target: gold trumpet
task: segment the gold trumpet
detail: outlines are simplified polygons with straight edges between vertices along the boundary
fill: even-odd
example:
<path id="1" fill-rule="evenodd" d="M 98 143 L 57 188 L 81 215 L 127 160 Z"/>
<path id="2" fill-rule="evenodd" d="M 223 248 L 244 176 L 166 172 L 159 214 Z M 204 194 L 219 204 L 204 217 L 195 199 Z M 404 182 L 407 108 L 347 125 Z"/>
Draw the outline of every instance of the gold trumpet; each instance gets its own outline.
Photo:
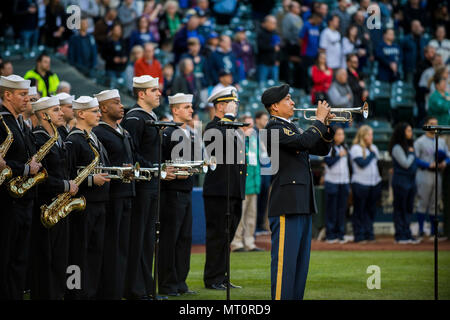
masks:
<path id="1" fill-rule="evenodd" d="M 135 166 L 119 167 L 118 166 L 108 167 L 98 166 L 93 169 L 90 174 L 107 173 L 108 175 L 104 178 L 108 178 L 114 180 L 120 180 L 124 183 L 131 183 L 134 177 L 137 163 Z M 77 169 L 78 169 L 77 174 L 80 174 L 81 172 L 85 167 L 86 166 L 78 166 Z"/>
<path id="2" fill-rule="evenodd" d="M 364 102 L 363 106 L 359 107 L 351 108 L 331 108 L 330 111 L 332 113 L 340 113 L 345 115 L 337 116 L 328 120 L 330 121 L 339 122 L 349 122 L 353 120 L 352 113 L 362 114 L 365 119 L 367 119 L 369 114 L 369 106 L 367 102 Z M 303 111 L 303 115 L 306 120 L 312 121 L 316 120 L 316 116 L 307 116 L 307 112 L 316 112 L 318 108 L 294 108 L 294 111 Z"/>
<path id="3" fill-rule="evenodd" d="M 176 169 L 174 173 L 177 176 L 191 176 L 194 174 L 198 174 L 202 172 L 204 173 L 208 172 L 209 169 L 213 171 L 215 170 L 217 165 L 217 161 L 215 157 L 211 157 L 209 160 L 191 161 L 178 160 L 172 161 L 166 161 L 162 166 L 162 172 L 166 172 L 166 167 L 173 167 Z M 162 173 L 163 179 L 164 177 Z"/>
<path id="4" fill-rule="evenodd" d="M 2 123 L 6 130 L 7 136 L 4 141 L 0 145 L 0 156 L 4 159 L 10 147 L 14 140 L 13 138 L 13 134 L 5 122 L 2 115 L 0 115 L 0 119 Z M 10 179 L 12 176 L 12 169 L 8 166 L 5 167 L 5 168 L 0 171 L 0 186 L 6 180 Z"/>

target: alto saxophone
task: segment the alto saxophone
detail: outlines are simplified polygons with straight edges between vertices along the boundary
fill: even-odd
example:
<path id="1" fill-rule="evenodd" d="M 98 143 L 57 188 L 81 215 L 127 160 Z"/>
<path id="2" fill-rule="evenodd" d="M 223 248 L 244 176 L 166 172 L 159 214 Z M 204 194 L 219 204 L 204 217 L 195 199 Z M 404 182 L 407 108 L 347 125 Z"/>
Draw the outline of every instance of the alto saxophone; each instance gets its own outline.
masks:
<path id="1" fill-rule="evenodd" d="M 36 185 L 44 181 L 48 176 L 47 172 L 45 168 L 41 169 L 43 170 L 32 176 L 19 176 L 13 179 L 9 183 L 9 191 L 12 196 L 18 198 L 22 197 L 27 191 Z M 36 162 L 41 162 L 48 153 L 53 146 L 57 141 L 59 135 L 57 130 L 51 121 L 50 117 L 46 114 L 44 114 L 44 118 L 49 122 L 54 132 L 54 134 L 38 151 L 34 156 Z M 32 158 L 28 160 L 27 165 L 31 164 Z"/>
<path id="2" fill-rule="evenodd" d="M 5 122 L 2 115 L 0 115 L 0 119 L 2 122 L 6 130 L 7 136 L 3 143 L 0 146 L 0 156 L 5 159 L 6 154 L 14 140 L 13 138 L 13 134 Z M 0 171 L 0 186 L 6 180 L 10 179 L 12 175 L 12 171 L 10 167 L 6 166 L 3 170 Z"/>
<path id="3" fill-rule="evenodd" d="M 84 210 L 86 206 L 86 201 L 84 196 L 77 198 L 73 198 L 69 192 L 65 192 L 52 199 L 52 203 L 47 206 L 45 204 L 40 207 L 41 211 L 41 216 L 40 216 L 42 224 L 47 228 L 52 227 L 71 212 L 75 210 Z M 92 162 L 82 170 L 74 180 L 74 183 L 78 186 L 84 181 L 95 168 L 99 161 L 99 154 L 89 141 L 89 135 L 85 133 L 86 138 L 90 147 L 94 153 L 94 158 Z"/>

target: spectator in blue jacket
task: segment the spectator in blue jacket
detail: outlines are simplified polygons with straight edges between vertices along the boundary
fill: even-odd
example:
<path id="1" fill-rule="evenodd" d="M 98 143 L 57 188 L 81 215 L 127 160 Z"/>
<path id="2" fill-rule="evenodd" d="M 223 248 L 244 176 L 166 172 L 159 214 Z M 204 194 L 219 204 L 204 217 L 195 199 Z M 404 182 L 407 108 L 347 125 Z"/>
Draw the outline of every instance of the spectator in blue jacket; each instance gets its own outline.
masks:
<path id="1" fill-rule="evenodd" d="M 179 31 L 175 34 L 173 43 L 174 63 L 177 64 L 180 59 L 181 55 L 188 51 L 187 42 L 188 38 L 197 37 L 202 45 L 204 44 L 204 37 L 200 34 L 198 29 L 200 24 L 200 20 L 196 11 L 192 9 L 188 11 L 185 18 L 187 22 Z"/>
<path id="2" fill-rule="evenodd" d="M 424 58 L 423 51 L 429 40 L 428 36 L 423 34 L 424 30 L 419 20 L 413 20 L 411 23 L 411 33 L 405 36 L 402 41 L 401 46 L 402 52 L 408 53 L 403 56 L 403 68 L 405 75 L 405 80 L 412 81 L 416 68 Z"/>
<path id="3" fill-rule="evenodd" d="M 146 16 L 141 16 L 138 20 L 137 25 L 137 29 L 133 30 L 130 37 L 129 42 L 129 46 L 128 46 L 130 51 L 134 46 L 139 45 L 143 46 L 144 44 L 148 42 L 152 42 L 156 43 L 157 41 L 149 30 L 149 24 L 148 20 Z"/>
<path id="4" fill-rule="evenodd" d="M 211 77 L 213 86 L 219 82 L 219 71 L 225 69 L 230 70 L 233 76 L 234 84 L 238 83 L 240 79 L 239 76 L 239 71 L 237 67 L 237 61 L 236 57 L 232 51 L 232 45 L 230 37 L 223 34 L 220 38 L 219 44 L 216 50 L 211 55 L 209 60 L 210 72 Z"/>
<path id="5" fill-rule="evenodd" d="M 258 80 L 262 85 L 266 80 L 271 79 L 278 83 L 279 73 L 279 60 L 280 42 L 280 38 L 276 31 L 277 21 L 275 17 L 271 15 L 267 15 L 264 20 L 260 31 L 257 38 L 258 52 L 256 56 L 257 60 Z"/>
<path id="6" fill-rule="evenodd" d="M 72 35 L 69 41 L 68 54 L 68 59 L 70 64 L 74 66 L 80 71 L 90 77 L 93 70 L 96 66 L 97 62 L 97 48 L 94 36 L 87 33 L 88 27 L 89 26 L 87 18 L 83 18 L 80 22 L 80 28 L 79 33 Z"/>
<path id="7" fill-rule="evenodd" d="M 379 46 L 375 50 L 375 57 L 379 63 L 377 79 L 381 81 L 389 82 L 391 83 L 399 79 L 399 64 L 401 60 L 401 51 L 398 45 L 394 43 L 395 35 L 393 29 L 385 29 L 383 33 L 383 40 Z"/>

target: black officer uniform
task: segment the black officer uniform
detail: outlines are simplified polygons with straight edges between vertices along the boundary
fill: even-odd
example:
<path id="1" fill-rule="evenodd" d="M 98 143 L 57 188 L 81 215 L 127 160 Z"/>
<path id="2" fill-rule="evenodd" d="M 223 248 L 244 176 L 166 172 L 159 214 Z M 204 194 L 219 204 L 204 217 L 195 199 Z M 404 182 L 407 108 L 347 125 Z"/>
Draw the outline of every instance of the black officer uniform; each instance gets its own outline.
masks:
<path id="1" fill-rule="evenodd" d="M 170 181 L 162 181 L 161 186 L 161 231 L 159 265 L 159 292 L 163 294 L 175 295 L 185 293 L 189 291 L 186 281 L 190 267 L 190 258 L 192 238 L 192 200 L 193 176 L 186 179 L 177 179 Z M 180 134 L 182 129 L 174 127 L 167 127 L 163 133 L 163 161 L 172 160 L 171 155 L 173 148 L 180 143 L 184 146 L 183 150 L 190 150 L 190 154 L 181 153 L 179 156 L 185 160 L 190 161 L 194 160 L 194 133 L 187 128 L 189 136 L 184 132 L 179 136 L 179 140 L 172 141 L 172 135 L 176 129 L 176 134 Z"/>
<path id="2" fill-rule="evenodd" d="M 36 193 L 36 188 L 32 188 L 22 197 L 18 199 L 10 196 L 7 187 L 9 182 L 5 181 L 0 187 L 0 203 L 2 208 L 0 218 L 0 299 L 5 299 L 22 300 L 26 281 L 32 218 L 33 205 Z M 36 153 L 35 138 L 31 130 L 23 121 L 20 115 L 17 120 L 14 116 L 5 106 L 0 106 L 0 112 L 6 124 L 13 134 L 13 141 L 4 159 L 13 172 L 13 178 L 19 176 L 25 176 L 29 174 L 29 166 L 25 164 Z M 4 141 L 7 136 L 6 130 L 2 123 L 0 123 L 0 144 Z"/>
<path id="3" fill-rule="evenodd" d="M 226 224 L 227 194 L 227 166 L 230 166 L 230 242 L 233 238 L 242 214 L 242 201 L 245 197 L 245 181 L 246 176 L 245 155 L 245 142 L 243 137 L 237 133 L 234 138 L 234 160 L 233 164 L 224 164 L 227 157 L 226 146 L 226 128 L 218 125 L 219 120 L 228 121 L 234 121 L 235 117 L 226 114 L 223 119 L 219 119 L 216 115 L 212 121 L 208 123 L 205 129 L 205 135 L 209 129 L 217 129 L 222 133 L 223 143 L 223 163 L 218 165 L 214 171 L 209 170 L 205 176 L 203 192 L 206 226 L 206 259 L 204 273 L 204 283 L 206 288 L 221 289 L 225 289 L 226 259 L 228 252 L 230 243 L 227 243 Z M 243 163 L 238 163 L 238 153 L 243 155 Z M 211 141 L 205 142 L 206 148 L 211 142 Z M 214 153 L 209 156 L 217 156 Z M 242 140 L 238 144 L 238 139 Z"/>
<path id="4" fill-rule="evenodd" d="M 152 275 L 153 263 L 153 257 L 155 238 L 155 229 L 157 202 L 157 178 L 148 181 L 140 181 L 136 182 L 136 196 L 133 203 L 130 232 L 130 241 L 128 257 L 127 274 L 126 278 L 124 296 L 129 299 L 139 299 L 154 295 L 153 290 L 153 279 Z M 159 158 L 159 137 L 158 130 L 154 127 L 148 126 L 145 122 L 149 120 L 157 120 L 157 116 L 153 113 L 148 112 L 136 104 L 132 110 L 128 111 L 121 123 L 123 127 L 130 133 L 135 149 L 135 156 L 141 167 L 152 167 L 154 163 L 157 163 Z"/>
<path id="5" fill-rule="evenodd" d="M 305 131 L 299 129 L 290 121 L 272 115 L 267 125 L 268 149 L 272 166 L 278 162 L 278 171 L 274 173 L 272 181 L 272 190 L 269 197 L 269 220 L 272 233 L 271 262 L 271 287 L 272 299 L 302 299 L 308 271 L 311 241 L 311 215 L 317 212 L 314 195 L 313 178 L 310 165 L 309 154 L 324 156 L 329 153 L 334 132 L 330 127 L 317 120 Z M 262 96 L 262 102 L 267 107 L 282 100 L 289 93 L 289 85 L 269 88 Z M 274 155 L 272 134 L 276 130 L 278 134 L 278 148 L 279 156 L 278 161 Z"/>
<path id="6" fill-rule="evenodd" d="M 76 265 L 80 267 L 81 271 L 81 289 L 75 289 L 67 290 L 66 295 L 66 299 L 92 299 L 96 297 L 100 281 L 101 268 L 103 259 L 103 251 L 106 213 L 106 206 L 109 199 L 109 193 L 110 183 L 108 182 L 101 186 L 96 186 L 93 181 L 93 175 L 89 175 L 81 184 L 76 197 L 84 196 L 86 200 L 86 206 L 85 211 L 69 213 L 70 235 L 69 265 Z M 74 127 L 69 134 L 66 141 L 66 145 L 68 150 L 71 163 L 71 172 L 70 176 L 73 180 L 77 175 L 77 166 L 87 166 L 94 160 L 94 154 L 86 139 L 83 131 Z M 109 166 L 108 156 L 105 149 L 92 131 L 90 137 L 90 142 L 100 155 L 98 166 Z"/>
<path id="7" fill-rule="evenodd" d="M 122 299 L 125 279 L 128 251 L 129 250 L 130 224 L 132 201 L 135 194 L 135 185 L 134 181 L 127 183 L 117 180 L 111 180 L 110 185 L 110 199 L 107 206 L 102 275 L 98 297 L 102 299 L 115 300 Z M 122 167 L 126 164 L 133 164 L 134 162 L 131 135 L 118 124 L 118 131 L 112 127 L 107 123 L 100 121 L 99 126 L 95 127 L 93 131 L 106 149 L 111 167 L 112 166 Z"/>
<path id="8" fill-rule="evenodd" d="M 49 152 L 42 161 L 42 165 L 46 170 L 48 174 L 48 178 L 39 186 L 37 200 L 33 212 L 31 240 L 31 299 L 36 300 L 46 299 L 53 300 L 61 300 L 64 296 L 66 285 L 66 271 L 68 259 L 69 239 L 68 219 L 61 219 L 56 225 L 51 228 L 44 227 L 40 220 L 41 212 L 40 207 L 45 204 L 49 205 L 56 196 L 70 190 L 69 179 L 69 167 L 67 150 L 61 137 L 59 137 L 57 142 L 53 145 Z M 51 137 L 42 126 L 38 126 L 33 129 L 38 149 L 45 144 Z"/>

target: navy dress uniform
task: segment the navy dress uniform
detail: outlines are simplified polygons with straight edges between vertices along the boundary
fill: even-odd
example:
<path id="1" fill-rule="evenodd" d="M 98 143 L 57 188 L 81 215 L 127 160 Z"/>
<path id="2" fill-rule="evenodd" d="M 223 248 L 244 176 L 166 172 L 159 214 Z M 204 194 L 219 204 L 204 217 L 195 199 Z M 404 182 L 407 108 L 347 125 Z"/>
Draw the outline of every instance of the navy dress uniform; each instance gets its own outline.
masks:
<path id="1" fill-rule="evenodd" d="M 214 171 L 209 170 L 205 176 L 203 192 L 206 226 L 206 259 L 204 271 L 204 283 L 206 288 L 219 289 L 225 290 L 226 260 L 227 251 L 231 243 L 227 243 L 226 224 L 227 194 L 227 165 L 230 169 L 230 241 L 233 239 L 242 214 L 242 201 L 245 197 L 245 183 L 246 177 L 245 154 L 245 141 L 242 135 L 234 129 L 229 129 L 234 132 L 234 138 L 232 147 L 234 150 L 234 158 L 232 164 L 224 164 L 227 157 L 226 144 L 227 146 L 227 137 L 226 128 L 218 124 L 219 121 L 234 121 L 236 117 L 230 114 L 225 114 L 224 118 L 220 119 L 216 115 L 213 120 L 207 124 L 204 135 L 208 135 L 208 130 L 216 130 L 221 133 L 221 137 L 223 145 L 223 150 L 216 150 L 208 156 L 215 156 L 219 159 L 216 153 L 222 151 L 223 159 L 223 163 L 217 165 Z M 238 101 L 236 91 L 233 87 L 228 87 L 213 94 L 208 98 L 208 102 L 215 104 L 222 101 Z M 206 141 L 205 145 L 208 151 L 208 146 L 214 141 Z"/>
<path id="2" fill-rule="evenodd" d="M 98 292 L 103 255 L 104 238 L 106 211 L 106 205 L 109 199 L 109 193 L 110 183 L 106 182 L 101 186 L 94 185 L 93 175 L 89 175 L 80 185 L 77 197 L 84 196 L 86 200 L 86 207 L 84 211 L 71 213 L 69 217 L 70 232 L 69 265 L 76 265 L 80 267 L 81 273 L 81 289 L 72 289 L 66 291 L 65 299 L 92 299 L 96 297 Z M 76 127 L 74 127 L 69 134 L 66 141 L 66 145 L 69 153 L 71 169 L 70 177 L 73 179 L 77 176 L 77 167 L 89 165 L 93 160 L 95 156 L 87 140 L 83 131 Z M 98 166 L 108 166 L 108 156 L 105 149 L 92 130 L 89 134 L 91 144 L 98 152 L 100 156 Z M 82 96 L 73 102 L 73 109 L 89 109 L 98 106 L 98 102 L 96 98 Z"/>
<path id="3" fill-rule="evenodd" d="M 112 180 L 110 183 L 110 199 L 107 205 L 103 260 L 102 273 L 98 297 L 102 299 L 117 300 L 122 299 L 125 280 L 128 251 L 129 250 L 130 224 L 132 205 L 132 201 L 135 195 L 135 181 L 124 182 L 119 180 Z M 135 162 L 131 135 L 118 124 L 116 128 L 114 128 L 106 122 L 100 121 L 98 126 L 92 129 L 93 131 L 107 151 L 110 166 L 121 167 L 127 164 L 131 165 Z M 99 102 L 120 97 L 118 90 L 106 90 L 101 92 L 95 96 Z"/>
<path id="4" fill-rule="evenodd" d="M 279 139 L 279 163 L 278 170 L 273 176 L 271 193 L 269 197 L 269 219 L 271 231 L 271 291 L 272 299 L 303 299 L 304 290 L 308 271 L 310 254 L 312 214 L 317 212 L 315 201 L 313 181 L 309 157 L 310 154 L 325 156 L 329 153 L 334 131 L 320 121 L 314 121 L 311 127 L 305 131 L 298 129 L 290 120 L 272 116 L 266 127 L 268 131 L 268 151 L 272 158 L 270 162 L 274 163 L 271 136 L 273 131 L 278 131 Z M 268 88 L 261 97 L 262 102 L 267 108 L 285 98 L 290 90 L 288 85 Z"/>
<path id="5" fill-rule="evenodd" d="M 73 100 L 75 99 L 75 95 L 70 95 L 64 92 L 61 92 L 54 96 L 59 99 L 59 103 L 61 106 L 68 105 L 72 105 Z M 63 141 L 65 141 L 70 131 L 68 124 L 64 125 L 66 126 L 61 126 L 57 128 L 60 135 Z"/>
<path id="6" fill-rule="evenodd" d="M 31 188 L 20 200 L 10 196 L 7 186 L 7 180 L 0 187 L 0 202 L 2 209 L 0 224 L 0 299 L 7 299 L 22 300 L 26 281 L 32 218 L 33 205 L 36 193 L 36 188 Z M 12 169 L 13 177 L 29 175 L 30 168 L 26 163 L 36 152 L 35 137 L 20 115 L 16 118 L 12 112 L 3 104 L 0 111 L 4 121 L 13 135 L 13 141 L 4 158 L 7 165 Z M 0 78 L 0 87 L 10 89 L 28 90 L 30 86 L 30 81 L 16 75 Z M 0 141 L 3 142 L 7 136 L 6 128 L 0 123 Z"/>
<path id="7" fill-rule="evenodd" d="M 136 190 L 136 195 L 132 205 L 132 211 L 130 231 L 130 239 L 126 280 L 125 285 L 125 298 L 130 299 L 139 299 L 156 295 L 153 292 L 153 279 L 152 275 L 153 265 L 153 257 L 155 238 L 155 229 L 157 205 L 157 188 L 158 182 L 156 178 L 149 181 L 137 181 L 135 186 Z M 145 110 L 137 104 L 127 112 L 121 123 L 121 124 L 131 135 L 135 151 L 135 156 L 141 167 L 151 167 L 158 162 L 159 156 L 159 136 L 157 128 L 146 125 L 146 121 L 152 120 L 154 121 L 158 120 L 156 115 L 153 111 L 149 112 Z M 159 86 L 158 78 L 153 78 L 149 76 L 133 77 L 133 88 L 153 88 Z"/>
<path id="8" fill-rule="evenodd" d="M 49 152 L 42 161 L 42 165 L 48 173 L 48 177 L 38 188 L 37 198 L 33 213 L 31 240 L 31 299 L 36 300 L 46 299 L 51 300 L 62 300 L 64 296 L 66 285 L 66 271 L 68 259 L 69 240 L 68 219 L 61 219 L 56 225 L 51 228 L 44 227 L 40 220 L 41 212 L 40 207 L 45 204 L 50 204 L 53 198 L 59 194 L 70 191 L 69 178 L 69 166 L 67 150 L 61 136 L 58 136 L 58 140 L 52 147 Z M 32 104 L 34 112 L 59 105 L 59 100 L 55 97 L 45 97 Z M 36 126 L 33 130 L 36 140 L 37 148 L 39 148 L 47 142 L 51 137 L 49 133 L 41 126 Z"/>
<path id="9" fill-rule="evenodd" d="M 190 260 L 192 237 L 192 191 L 195 179 L 191 176 L 186 179 L 177 179 L 170 181 L 162 181 L 161 186 L 161 232 L 159 266 L 159 292 L 163 294 L 175 295 L 190 292 L 186 281 L 190 267 Z M 194 134 L 190 129 L 186 129 L 174 127 L 169 127 L 164 130 L 162 146 L 163 152 L 162 157 L 163 161 L 181 159 L 188 161 L 194 161 L 194 154 L 200 154 L 195 152 Z M 193 95 L 177 94 L 173 96 L 169 96 L 169 104 L 192 103 Z M 182 146 L 182 151 L 178 153 L 176 158 L 172 159 L 172 152 L 174 148 Z"/>

